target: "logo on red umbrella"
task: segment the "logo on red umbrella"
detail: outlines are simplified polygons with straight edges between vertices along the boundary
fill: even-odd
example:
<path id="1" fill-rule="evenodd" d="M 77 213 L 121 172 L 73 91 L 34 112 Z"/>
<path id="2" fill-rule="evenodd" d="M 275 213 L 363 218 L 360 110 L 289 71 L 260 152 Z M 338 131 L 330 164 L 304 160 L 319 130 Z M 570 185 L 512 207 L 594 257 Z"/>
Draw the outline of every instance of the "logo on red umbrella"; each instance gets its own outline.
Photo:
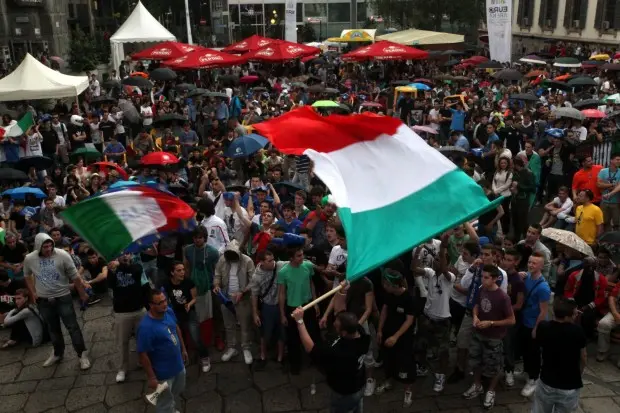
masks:
<path id="1" fill-rule="evenodd" d="M 270 41 L 268 40 L 259 40 L 258 42 L 258 46 L 261 47 L 266 45 L 270 43 Z"/>
<path id="2" fill-rule="evenodd" d="M 181 48 L 183 52 L 187 53 L 192 51 L 196 49 L 195 48 L 194 46 L 187 45 L 183 45 L 179 47 Z"/>
<path id="3" fill-rule="evenodd" d="M 303 52 L 304 49 L 300 47 L 296 46 L 288 46 L 287 48 L 287 52 L 294 54 Z"/>
<path id="4" fill-rule="evenodd" d="M 237 49 L 245 49 L 248 45 L 246 41 L 244 41 L 238 44 L 233 48 Z"/>
<path id="5" fill-rule="evenodd" d="M 387 47 L 382 50 L 386 53 L 402 53 L 406 52 L 406 50 L 400 47 L 391 45 Z"/>
<path id="6" fill-rule="evenodd" d="M 184 56 L 180 57 L 171 61 L 172 64 L 176 64 L 184 62 L 186 60 L 187 56 Z"/>
<path id="7" fill-rule="evenodd" d="M 162 49 L 157 49 L 152 52 L 152 55 L 155 56 L 168 56 L 172 54 L 172 50 L 168 48 L 160 48 Z"/>
<path id="8" fill-rule="evenodd" d="M 271 56 L 274 54 L 274 50 L 270 48 L 265 48 L 267 49 L 260 50 L 260 51 L 256 53 L 256 55 L 265 56 Z"/>
<path id="9" fill-rule="evenodd" d="M 198 59 L 200 63 L 208 63 L 216 61 L 222 61 L 224 57 L 214 54 L 208 53 L 199 57 Z"/>

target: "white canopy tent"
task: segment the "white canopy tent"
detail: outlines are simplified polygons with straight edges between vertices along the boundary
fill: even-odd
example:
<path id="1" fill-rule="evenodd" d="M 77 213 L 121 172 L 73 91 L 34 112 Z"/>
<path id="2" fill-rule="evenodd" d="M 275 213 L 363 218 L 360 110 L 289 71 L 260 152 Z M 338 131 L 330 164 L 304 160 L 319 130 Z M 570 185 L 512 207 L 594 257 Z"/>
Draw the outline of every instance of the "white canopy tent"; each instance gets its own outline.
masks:
<path id="1" fill-rule="evenodd" d="M 127 43 L 150 42 L 175 41 L 176 37 L 169 32 L 158 20 L 154 18 L 140 1 L 139 1 L 131 14 L 123 24 L 114 34 L 110 39 L 111 45 L 113 69 L 117 70 L 121 62 L 125 59 L 123 43 Z"/>
<path id="2" fill-rule="evenodd" d="M 23 61 L 14 71 L 4 78 L 0 79 L 0 101 L 32 100 L 39 99 L 47 99 L 67 97 L 76 97 L 89 86 L 89 80 L 87 76 L 71 76 L 63 74 L 48 67 L 29 54 L 27 54 Z"/>

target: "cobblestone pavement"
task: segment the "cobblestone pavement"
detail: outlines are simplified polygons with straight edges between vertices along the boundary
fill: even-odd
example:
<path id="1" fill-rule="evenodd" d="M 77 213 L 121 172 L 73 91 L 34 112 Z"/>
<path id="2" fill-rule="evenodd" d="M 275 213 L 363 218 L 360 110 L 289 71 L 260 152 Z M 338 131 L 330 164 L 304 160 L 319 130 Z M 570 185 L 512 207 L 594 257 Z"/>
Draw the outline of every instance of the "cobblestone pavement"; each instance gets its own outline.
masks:
<path id="1" fill-rule="evenodd" d="M 112 330 L 113 318 L 110 299 L 105 300 L 83 313 L 78 313 L 93 365 L 89 371 L 80 371 L 74 350 L 68 344 L 64 360 L 56 366 L 46 368 L 40 367 L 51 351 L 50 345 L 32 349 L 18 348 L 0 352 L 0 413 L 80 412 L 141 413 L 154 411 L 143 401 L 146 388 L 145 375 L 137 367 L 128 373 L 126 383 L 115 384 L 117 360 Z M 228 363 L 221 363 L 219 353 L 212 353 L 213 367 L 209 374 L 200 374 L 195 363 L 187 368 L 187 386 L 179 405 L 180 412 L 235 413 L 288 412 L 328 412 L 329 392 L 322 376 L 312 368 L 303 369 L 299 376 L 291 376 L 282 372 L 274 363 L 268 364 L 266 371 L 254 372 L 244 364 L 240 355 Z M 414 404 L 408 409 L 402 409 L 402 389 L 397 388 L 386 394 L 365 399 L 364 412 L 440 412 L 463 413 L 483 411 L 478 400 L 467 401 L 459 397 L 469 383 L 448 386 L 440 396 L 433 393 L 431 378 L 417 381 L 414 387 Z M 583 413 L 620 413 L 620 371 L 615 365 L 617 357 L 613 355 L 608 362 L 598 363 L 591 357 L 586 373 L 587 383 L 582 394 L 581 407 Z M 520 389 L 498 391 L 494 412 L 529 413 L 530 403 L 519 394 Z M 315 395 L 310 395 L 310 385 L 315 380 L 317 390 Z M 8 330 L 1 330 L 0 340 L 8 339 Z M 137 362 L 136 353 L 130 355 Z M 589 352 L 595 355 L 595 348 Z"/>

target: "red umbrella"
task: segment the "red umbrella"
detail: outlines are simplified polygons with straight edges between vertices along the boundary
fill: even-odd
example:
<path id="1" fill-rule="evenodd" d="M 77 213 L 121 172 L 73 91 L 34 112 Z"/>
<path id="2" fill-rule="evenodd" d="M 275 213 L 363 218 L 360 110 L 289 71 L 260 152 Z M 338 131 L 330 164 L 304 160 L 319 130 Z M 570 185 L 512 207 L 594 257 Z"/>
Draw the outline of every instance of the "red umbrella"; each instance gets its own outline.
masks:
<path id="1" fill-rule="evenodd" d="M 599 110 L 595 109 L 587 109 L 580 111 L 588 118 L 592 118 L 601 119 L 606 117 L 605 113 Z"/>
<path id="2" fill-rule="evenodd" d="M 247 62 L 248 60 L 262 62 L 281 62 L 295 59 L 313 55 L 320 53 L 320 49 L 300 44 L 284 41 L 277 41 L 279 42 L 272 43 L 258 50 L 246 54 L 243 57 Z"/>
<path id="3" fill-rule="evenodd" d="M 201 48 L 201 46 L 195 45 L 191 45 L 183 43 L 171 41 L 167 41 L 131 55 L 133 60 L 163 60 L 179 58 L 197 49 Z"/>
<path id="4" fill-rule="evenodd" d="M 179 58 L 168 60 L 163 62 L 164 65 L 177 69 L 201 69 L 221 67 L 231 66 L 242 63 L 245 60 L 240 57 L 214 50 L 205 48 L 201 48 Z"/>
<path id="5" fill-rule="evenodd" d="M 428 52 L 411 47 L 388 41 L 380 41 L 368 46 L 357 49 L 341 56 L 343 61 L 360 61 L 376 59 L 377 60 L 415 60 L 428 58 Z"/>
<path id="6" fill-rule="evenodd" d="M 472 62 L 476 64 L 477 64 L 488 61 L 490 59 L 484 56 L 473 56 L 469 58 L 462 61 L 462 63 L 468 62 Z"/>
<path id="7" fill-rule="evenodd" d="M 365 107 L 382 108 L 383 108 L 383 105 L 381 103 L 375 102 L 365 102 L 360 106 Z"/>
<path id="8" fill-rule="evenodd" d="M 242 83 L 251 83 L 255 82 L 259 80 L 259 77 L 255 75 L 247 75 L 249 76 L 244 76 L 239 79 L 239 82 Z"/>
<path id="9" fill-rule="evenodd" d="M 272 39 L 264 37 L 257 35 L 253 35 L 241 41 L 230 45 L 222 49 L 223 52 L 232 53 L 244 53 L 253 51 L 261 48 L 269 44 L 277 41 L 276 39 Z"/>
<path id="10" fill-rule="evenodd" d="M 108 168 L 116 170 L 123 179 L 128 181 L 129 177 L 126 171 L 122 169 L 119 165 L 113 162 L 97 162 L 92 164 L 87 167 L 87 170 L 92 170 L 96 165 L 101 170 Z"/>
<path id="11" fill-rule="evenodd" d="M 317 55 L 313 55 L 305 57 L 302 60 L 301 58 L 302 63 L 306 63 L 319 57 L 318 53 Z"/>
<path id="12" fill-rule="evenodd" d="M 152 152 L 142 157 L 140 161 L 141 164 L 147 166 L 160 166 L 177 164 L 180 160 L 175 155 L 165 152 Z"/>

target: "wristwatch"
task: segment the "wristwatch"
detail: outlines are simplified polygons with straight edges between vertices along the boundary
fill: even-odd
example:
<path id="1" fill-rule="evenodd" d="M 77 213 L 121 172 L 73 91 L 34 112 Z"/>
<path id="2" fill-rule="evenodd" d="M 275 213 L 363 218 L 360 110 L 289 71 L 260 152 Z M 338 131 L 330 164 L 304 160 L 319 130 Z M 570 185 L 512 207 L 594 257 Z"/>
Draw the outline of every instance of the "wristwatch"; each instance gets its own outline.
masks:
<path id="1" fill-rule="evenodd" d="M 304 323 L 303 319 L 300 319 L 295 321 L 300 325 L 304 324 Z"/>

